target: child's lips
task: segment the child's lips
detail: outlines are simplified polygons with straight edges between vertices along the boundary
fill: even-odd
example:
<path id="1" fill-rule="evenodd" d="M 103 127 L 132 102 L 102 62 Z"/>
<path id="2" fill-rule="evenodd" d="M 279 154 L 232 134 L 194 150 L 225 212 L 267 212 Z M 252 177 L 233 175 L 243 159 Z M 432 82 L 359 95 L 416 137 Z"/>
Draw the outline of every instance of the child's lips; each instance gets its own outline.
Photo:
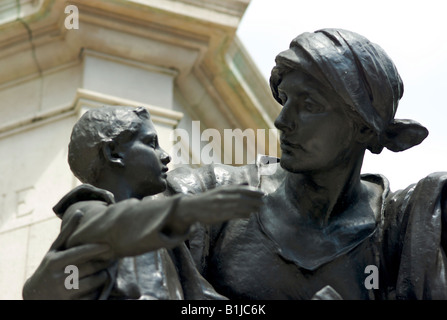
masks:
<path id="1" fill-rule="evenodd" d="M 168 167 L 164 166 L 161 171 L 162 171 L 161 176 L 164 178 L 168 177 L 167 176 L 167 172 L 169 169 Z"/>

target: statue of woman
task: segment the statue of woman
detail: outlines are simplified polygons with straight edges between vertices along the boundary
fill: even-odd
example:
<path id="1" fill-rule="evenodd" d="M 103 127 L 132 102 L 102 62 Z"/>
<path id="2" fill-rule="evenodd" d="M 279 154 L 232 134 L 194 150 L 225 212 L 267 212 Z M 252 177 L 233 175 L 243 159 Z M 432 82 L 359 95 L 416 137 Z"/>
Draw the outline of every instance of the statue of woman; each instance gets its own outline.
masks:
<path id="1" fill-rule="evenodd" d="M 197 246 L 201 254 L 194 253 L 202 267 L 202 272 L 218 292 L 232 299 L 309 299 L 327 296 L 345 299 L 435 299 L 447 297 L 447 281 L 446 277 L 444 187 L 447 175 L 442 173 L 434 174 L 401 191 L 391 193 L 387 179 L 380 175 L 360 175 L 366 149 L 377 154 L 385 148 L 398 153 L 422 142 L 428 134 L 427 129 L 412 120 L 399 120 L 394 118 L 403 90 L 403 84 L 394 64 L 382 49 L 362 36 L 345 30 L 325 29 L 312 33 L 304 33 L 291 42 L 290 48 L 277 56 L 270 80 L 273 96 L 283 107 L 274 124 L 281 132 L 282 159 L 274 175 L 262 176 L 257 185 L 268 193 L 260 210 L 248 219 L 232 220 L 210 231 L 211 245 Z M 183 179 L 172 174 L 170 184 L 179 190 Z"/>

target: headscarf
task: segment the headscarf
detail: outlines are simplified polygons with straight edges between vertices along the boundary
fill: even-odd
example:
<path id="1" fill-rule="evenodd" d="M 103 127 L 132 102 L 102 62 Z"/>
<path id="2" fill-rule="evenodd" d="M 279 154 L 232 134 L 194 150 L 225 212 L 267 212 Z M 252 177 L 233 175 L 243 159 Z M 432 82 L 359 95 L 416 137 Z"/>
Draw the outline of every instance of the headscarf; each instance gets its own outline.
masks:
<path id="1" fill-rule="evenodd" d="M 377 138 L 368 148 L 374 153 L 380 153 L 385 146 L 392 151 L 402 151 L 422 142 L 428 134 L 427 129 L 414 121 L 393 119 L 404 90 L 401 78 L 394 64 L 382 48 L 357 33 L 341 29 L 323 29 L 312 33 L 304 33 L 295 38 L 291 43 L 289 49 L 278 54 L 276 58 L 276 67 L 273 68 L 270 83 L 273 95 L 278 102 L 280 102 L 277 89 L 282 77 L 280 65 L 284 64 L 291 65 L 296 69 L 302 70 L 312 76 L 323 85 L 333 89 L 348 106 L 362 118 L 369 128 L 375 132 Z"/>

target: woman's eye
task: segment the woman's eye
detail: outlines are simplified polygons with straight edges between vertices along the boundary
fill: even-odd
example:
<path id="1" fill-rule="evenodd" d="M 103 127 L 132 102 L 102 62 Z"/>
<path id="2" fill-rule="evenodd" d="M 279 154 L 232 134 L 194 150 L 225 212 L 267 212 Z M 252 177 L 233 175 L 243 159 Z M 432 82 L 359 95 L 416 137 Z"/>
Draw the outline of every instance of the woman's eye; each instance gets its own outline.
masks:
<path id="1" fill-rule="evenodd" d="M 287 96 L 284 94 L 280 93 L 279 95 L 279 99 L 280 99 L 282 105 L 283 105 L 285 104 L 287 100 Z"/>
<path id="2" fill-rule="evenodd" d="M 323 106 L 312 101 L 305 101 L 304 104 L 305 109 L 309 112 L 312 113 L 320 113 L 324 111 L 324 107 Z"/>
<path id="3" fill-rule="evenodd" d="M 282 105 L 284 105 L 287 100 L 287 95 L 283 92 L 285 91 L 279 90 L 278 91 L 278 97 Z"/>

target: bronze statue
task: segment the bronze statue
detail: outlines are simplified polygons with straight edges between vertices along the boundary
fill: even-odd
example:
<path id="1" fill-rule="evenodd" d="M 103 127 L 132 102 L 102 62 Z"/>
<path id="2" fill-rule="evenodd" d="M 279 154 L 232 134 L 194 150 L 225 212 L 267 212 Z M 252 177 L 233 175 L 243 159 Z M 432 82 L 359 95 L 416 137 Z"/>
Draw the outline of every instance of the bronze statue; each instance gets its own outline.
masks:
<path id="1" fill-rule="evenodd" d="M 209 165 L 198 169 L 180 168 L 168 173 L 166 195 L 187 194 L 201 194 L 219 186 L 246 183 L 265 191 L 262 207 L 247 218 L 234 219 L 217 224 L 202 225 L 189 235 L 188 248 L 199 272 L 220 295 L 233 299 L 447 299 L 446 255 L 446 173 L 434 173 L 403 190 L 392 192 L 385 177 L 375 174 L 360 175 L 365 150 L 379 154 L 384 147 L 395 152 L 403 151 L 422 142 L 428 134 L 428 130 L 415 121 L 393 119 L 403 92 L 403 84 L 394 64 L 382 49 L 359 34 L 342 29 L 324 29 L 315 32 L 302 34 L 291 42 L 290 48 L 277 56 L 270 80 L 273 96 L 283 107 L 274 124 L 281 132 L 281 158 L 272 175 L 262 175 L 259 164 L 240 167 Z M 59 273 L 48 263 L 38 269 L 24 293 L 42 287 L 45 275 Z M 373 283 L 369 283 L 369 271 L 376 274 Z"/>
<path id="2" fill-rule="evenodd" d="M 194 223 L 218 223 L 228 219 L 246 217 L 261 205 L 262 191 L 246 186 L 233 186 L 212 190 L 196 196 L 177 195 L 169 198 L 157 199 L 153 197 L 166 189 L 167 165 L 170 161 L 169 155 L 159 146 L 157 134 L 146 108 L 108 106 L 87 111 L 74 126 L 69 147 L 69 164 L 74 174 L 84 183 L 67 194 L 53 209 L 62 220 L 62 229 L 67 228 L 66 235 L 58 240 L 58 247 L 68 250 L 95 243 L 92 265 L 83 267 L 88 270 L 94 267 L 93 272 L 106 266 L 108 277 L 96 275 L 101 285 L 101 293 L 88 291 L 92 298 L 109 299 L 222 299 L 197 272 L 184 242 Z M 53 294 L 57 297 L 58 292 L 69 292 L 59 287 L 55 294 L 50 288 L 45 292 L 29 292 L 24 298 L 39 298 L 39 294 Z M 84 290 L 72 292 L 84 298 Z M 216 214 L 208 215 L 210 209 Z M 107 282 L 105 286 L 101 279 Z"/>

